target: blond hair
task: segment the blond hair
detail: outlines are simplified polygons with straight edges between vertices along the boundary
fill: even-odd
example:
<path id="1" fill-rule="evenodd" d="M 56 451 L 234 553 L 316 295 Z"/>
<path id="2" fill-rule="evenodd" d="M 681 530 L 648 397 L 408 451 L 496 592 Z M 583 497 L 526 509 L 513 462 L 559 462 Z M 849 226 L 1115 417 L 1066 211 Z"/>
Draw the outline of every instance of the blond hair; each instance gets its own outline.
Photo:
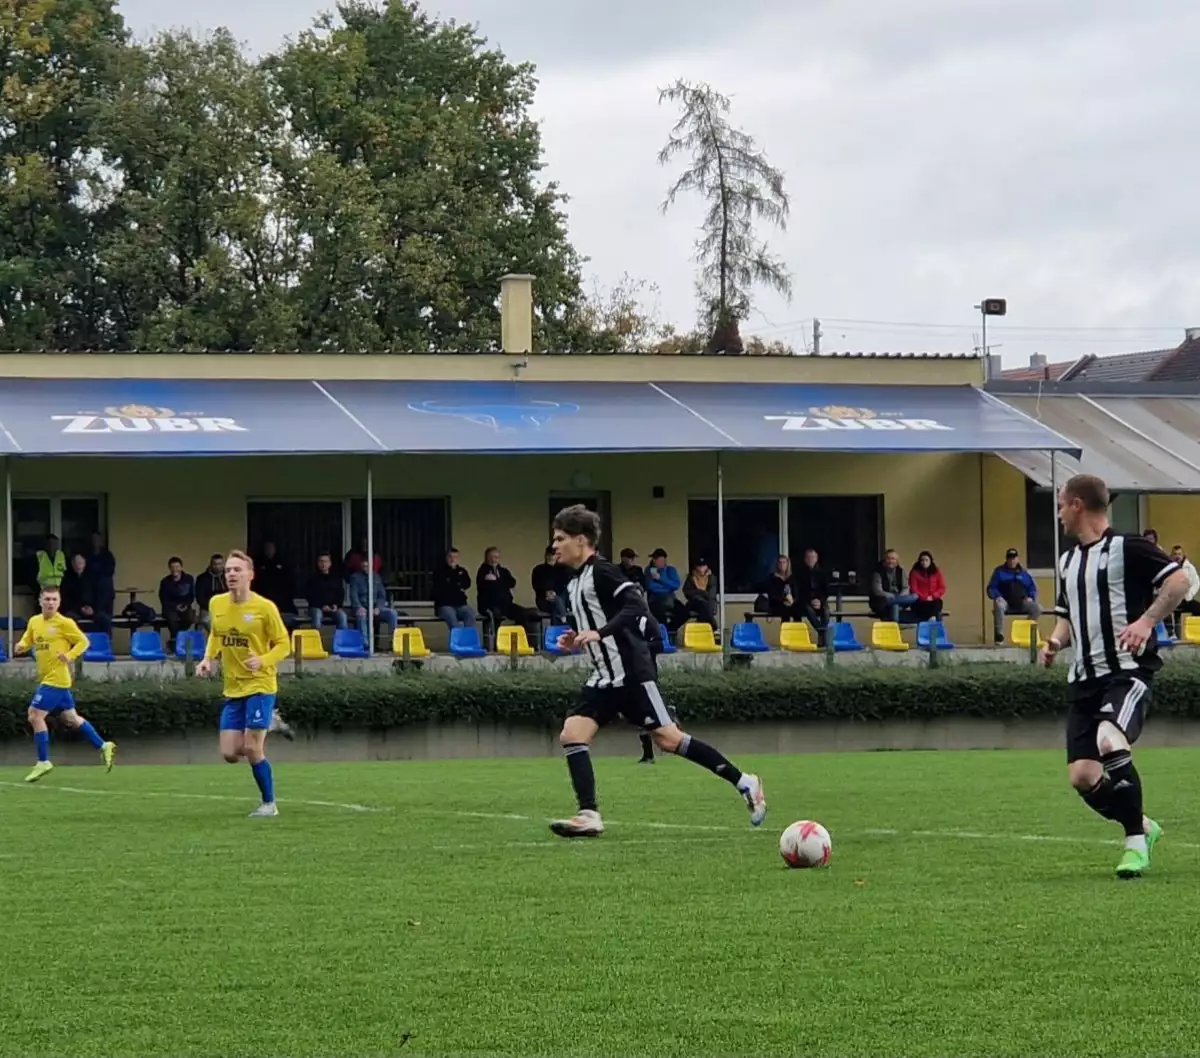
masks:
<path id="1" fill-rule="evenodd" d="M 226 561 L 233 559 L 239 560 L 245 563 L 252 573 L 254 569 L 254 562 L 246 553 L 238 549 L 234 549 L 229 552 Z"/>

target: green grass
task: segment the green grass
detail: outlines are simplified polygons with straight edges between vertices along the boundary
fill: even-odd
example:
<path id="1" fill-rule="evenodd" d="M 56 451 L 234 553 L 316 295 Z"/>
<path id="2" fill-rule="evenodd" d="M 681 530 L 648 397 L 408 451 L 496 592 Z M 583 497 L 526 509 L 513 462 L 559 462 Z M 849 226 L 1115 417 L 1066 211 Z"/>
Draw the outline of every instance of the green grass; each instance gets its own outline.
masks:
<path id="1" fill-rule="evenodd" d="M 246 767 L 61 767 L 36 788 L 0 785 L 0 891 L 4 896 L 0 974 L 0 1054 L 17 1056 L 248 1056 L 504 1055 L 509 1056 L 1200 1055 L 1194 1024 L 1200 945 L 1196 916 L 1200 863 L 1200 751 L 1164 750 L 1138 754 L 1151 810 L 1167 828 L 1150 877 L 1122 883 L 1111 874 L 1120 852 L 1115 827 L 1093 817 L 1067 788 L 1060 753 L 911 753 L 759 758 L 746 762 L 763 773 L 773 813 L 761 832 L 749 828 L 744 807 L 726 784 L 679 760 L 638 768 L 631 759 L 601 759 L 596 767 L 609 831 L 600 841 L 570 844 L 552 839 L 542 820 L 572 807 L 564 766 L 555 760 L 279 766 L 281 817 L 271 822 L 243 818 L 256 801 Z M 822 872 L 786 871 L 777 855 L 777 834 L 802 816 L 821 820 L 834 835 L 833 864 Z M 318 806 L 304 801 L 355 803 L 376 811 Z M 3 769 L 0 783 L 19 783 L 24 771 Z"/>

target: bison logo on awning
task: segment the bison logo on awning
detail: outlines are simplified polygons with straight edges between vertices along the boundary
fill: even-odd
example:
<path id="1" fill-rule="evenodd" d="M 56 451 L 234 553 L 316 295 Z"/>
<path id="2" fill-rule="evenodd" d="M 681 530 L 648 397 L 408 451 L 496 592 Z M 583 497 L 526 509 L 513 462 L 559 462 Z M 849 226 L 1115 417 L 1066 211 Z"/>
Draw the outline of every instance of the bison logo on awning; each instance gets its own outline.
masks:
<path id="1" fill-rule="evenodd" d="M 232 418 L 207 416 L 201 411 L 188 411 L 177 413 L 170 408 L 138 404 L 125 404 L 106 407 L 103 412 L 81 411 L 71 415 L 52 415 L 51 420 L 65 423 L 61 432 L 67 434 L 160 433 L 200 432 L 204 433 L 247 432 L 247 428 L 239 424 Z"/>
<path id="2" fill-rule="evenodd" d="M 550 422 L 553 417 L 578 413 L 579 406 L 572 403 L 533 400 L 508 403 L 494 401 L 475 403 L 453 403 L 433 400 L 409 403 L 408 408 L 413 411 L 457 418 L 501 432 L 524 431 L 535 431 Z"/>
<path id="3" fill-rule="evenodd" d="M 914 431 L 950 431 L 954 428 L 932 419 L 903 417 L 901 413 L 880 413 L 868 408 L 841 406 L 809 407 L 807 414 L 791 413 L 763 416 L 765 421 L 782 423 L 782 429 L 786 431 L 833 431 L 837 430 Z"/>

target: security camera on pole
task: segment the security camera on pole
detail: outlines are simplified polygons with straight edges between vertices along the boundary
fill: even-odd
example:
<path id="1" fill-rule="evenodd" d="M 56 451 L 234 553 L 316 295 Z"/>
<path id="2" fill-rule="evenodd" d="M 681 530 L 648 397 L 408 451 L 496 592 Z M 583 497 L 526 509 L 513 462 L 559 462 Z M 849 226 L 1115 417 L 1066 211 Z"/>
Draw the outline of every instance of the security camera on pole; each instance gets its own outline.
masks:
<path id="1" fill-rule="evenodd" d="M 990 381 L 991 377 L 987 338 L 987 316 L 1005 316 L 1007 311 L 1007 300 L 1002 298 L 990 298 L 982 300 L 980 304 L 973 307 L 981 312 L 982 330 L 982 354 L 984 359 L 985 373 L 985 379 Z"/>

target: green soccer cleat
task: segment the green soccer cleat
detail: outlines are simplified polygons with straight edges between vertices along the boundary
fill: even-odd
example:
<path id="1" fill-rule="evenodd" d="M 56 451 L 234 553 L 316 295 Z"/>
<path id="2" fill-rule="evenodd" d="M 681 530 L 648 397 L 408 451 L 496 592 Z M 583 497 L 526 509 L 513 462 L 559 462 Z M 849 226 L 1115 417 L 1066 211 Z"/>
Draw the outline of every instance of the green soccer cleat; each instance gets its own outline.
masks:
<path id="1" fill-rule="evenodd" d="M 1160 825 L 1153 820 L 1148 819 L 1145 828 L 1145 834 L 1147 845 L 1147 864 L 1149 864 L 1155 844 L 1162 835 L 1162 829 Z"/>
<path id="2" fill-rule="evenodd" d="M 107 772 L 111 772 L 114 764 L 115 752 L 117 747 L 114 742 L 108 741 L 102 744 L 100 751 Z"/>
<path id="3" fill-rule="evenodd" d="M 1125 849 L 1122 857 L 1116 869 L 1117 877 L 1125 879 L 1139 878 L 1148 869 L 1150 861 L 1148 854 L 1134 849 Z"/>
<path id="4" fill-rule="evenodd" d="M 25 783 L 32 783 L 36 782 L 50 772 L 53 768 L 52 762 L 48 761 L 39 761 L 24 779 Z"/>

